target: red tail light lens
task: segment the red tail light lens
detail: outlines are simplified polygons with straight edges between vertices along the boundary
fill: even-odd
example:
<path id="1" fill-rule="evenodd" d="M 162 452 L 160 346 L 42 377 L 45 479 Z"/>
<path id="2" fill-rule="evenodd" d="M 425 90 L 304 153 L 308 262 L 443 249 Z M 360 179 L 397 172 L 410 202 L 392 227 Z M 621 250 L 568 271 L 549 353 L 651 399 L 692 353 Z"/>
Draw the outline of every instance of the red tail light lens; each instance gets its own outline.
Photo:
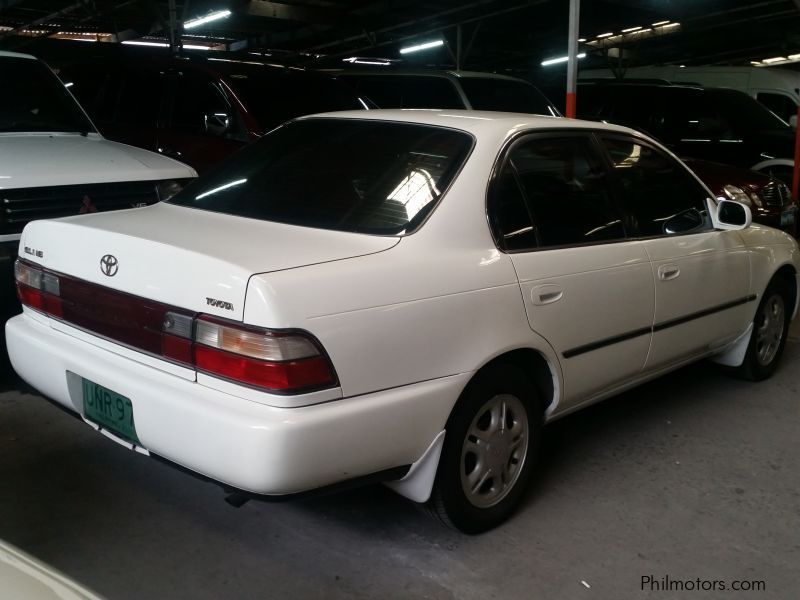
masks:
<path id="1" fill-rule="evenodd" d="M 55 274 L 48 272 L 30 263 L 18 260 L 15 263 L 15 275 L 18 298 L 23 305 L 41 312 L 60 318 L 63 314 L 63 307 L 60 295 L 60 280 Z"/>
<path id="2" fill-rule="evenodd" d="M 333 368 L 318 342 L 310 334 L 295 331 L 279 332 L 247 326 L 201 315 L 195 322 L 195 363 L 197 370 L 276 393 L 294 393 L 330 387 L 337 383 Z"/>
<path id="3" fill-rule="evenodd" d="M 273 393 L 288 394 L 312 391 L 335 386 L 338 382 L 334 369 L 319 342 L 306 331 L 275 331 L 202 315 L 49 271 L 29 262 L 19 260 L 14 264 L 19 300 L 26 306 L 126 346 L 218 377 Z"/>

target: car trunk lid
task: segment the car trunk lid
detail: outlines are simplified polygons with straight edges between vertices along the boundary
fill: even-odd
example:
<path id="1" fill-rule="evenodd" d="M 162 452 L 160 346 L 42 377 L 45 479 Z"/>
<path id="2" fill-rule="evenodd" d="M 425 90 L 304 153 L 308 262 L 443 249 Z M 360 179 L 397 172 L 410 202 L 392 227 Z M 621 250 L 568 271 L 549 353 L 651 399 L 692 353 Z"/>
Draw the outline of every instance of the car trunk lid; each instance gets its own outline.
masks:
<path id="1" fill-rule="evenodd" d="M 252 275 L 345 259 L 386 250 L 395 245 L 399 238 L 374 236 L 293 226 L 209 212 L 161 203 L 145 208 L 34 222 L 25 228 L 19 255 L 49 269 L 89 283 L 195 312 L 206 313 L 242 321 L 247 284 Z"/>

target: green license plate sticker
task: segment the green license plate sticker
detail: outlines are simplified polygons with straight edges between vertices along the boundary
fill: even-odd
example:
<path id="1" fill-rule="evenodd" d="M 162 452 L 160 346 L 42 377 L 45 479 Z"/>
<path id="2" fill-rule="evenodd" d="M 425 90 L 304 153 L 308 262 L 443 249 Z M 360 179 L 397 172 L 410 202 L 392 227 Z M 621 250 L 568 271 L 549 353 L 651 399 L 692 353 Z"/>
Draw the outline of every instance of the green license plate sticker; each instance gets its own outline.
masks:
<path id="1" fill-rule="evenodd" d="M 84 416 L 89 420 L 130 442 L 140 445 L 135 429 L 132 403 L 130 399 L 86 379 L 82 379 Z"/>
<path id="2" fill-rule="evenodd" d="M 795 221 L 795 211 L 786 211 L 781 214 L 781 225 L 783 226 L 793 224 Z"/>

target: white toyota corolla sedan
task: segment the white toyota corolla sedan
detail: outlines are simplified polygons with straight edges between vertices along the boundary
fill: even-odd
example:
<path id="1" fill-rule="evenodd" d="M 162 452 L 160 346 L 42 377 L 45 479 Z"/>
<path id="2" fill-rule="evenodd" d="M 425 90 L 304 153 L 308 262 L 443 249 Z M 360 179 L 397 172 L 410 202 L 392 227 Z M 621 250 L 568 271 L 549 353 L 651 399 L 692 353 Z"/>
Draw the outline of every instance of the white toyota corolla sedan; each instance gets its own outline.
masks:
<path id="1" fill-rule="evenodd" d="M 543 423 L 707 356 L 748 378 L 763 379 L 776 369 L 797 304 L 798 245 L 783 232 L 752 224 L 747 206 L 715 198 L 681 162 L 656 142 L 623 127 L 529 115 L 456 111 L 372 111 L 318 115 L 286 123 L 168 201 L 146 208 L 34 222 L 25 227 L 15 274 L 24 312 L 6 324 L 7 345 L 14 368 L 27 382 L 111 439 L 141 454 L 158 456 L 250 495 L 288 495 L 349 482 L 382 481 L 465 532 L 477 532 L 498 524 L 512 512 L 530 478 Z"/>

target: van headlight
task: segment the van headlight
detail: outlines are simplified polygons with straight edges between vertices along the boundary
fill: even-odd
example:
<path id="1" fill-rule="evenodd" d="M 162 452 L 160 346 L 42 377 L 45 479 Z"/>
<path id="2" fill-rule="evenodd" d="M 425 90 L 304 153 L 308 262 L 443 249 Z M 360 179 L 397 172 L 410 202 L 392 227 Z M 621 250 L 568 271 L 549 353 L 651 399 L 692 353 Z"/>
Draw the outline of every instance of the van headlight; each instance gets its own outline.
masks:
<path id="1" fill-rule="evenodd" d="M 189 183 L 194 180 L 191 178 L 187 178 L 185 179 L 174 179 L 161 181 L 156 183 L 156 190 L 159 201 L 167 201 L 178 193 Z"/>
<path id="2" fill-rule="evenodd" d="M 752 206 L 752 202 L 750 198 L 743 189 L 734 185 L 728 184 L 723 187 L 724 194 L 730 199 L 750 207 Z"/>

